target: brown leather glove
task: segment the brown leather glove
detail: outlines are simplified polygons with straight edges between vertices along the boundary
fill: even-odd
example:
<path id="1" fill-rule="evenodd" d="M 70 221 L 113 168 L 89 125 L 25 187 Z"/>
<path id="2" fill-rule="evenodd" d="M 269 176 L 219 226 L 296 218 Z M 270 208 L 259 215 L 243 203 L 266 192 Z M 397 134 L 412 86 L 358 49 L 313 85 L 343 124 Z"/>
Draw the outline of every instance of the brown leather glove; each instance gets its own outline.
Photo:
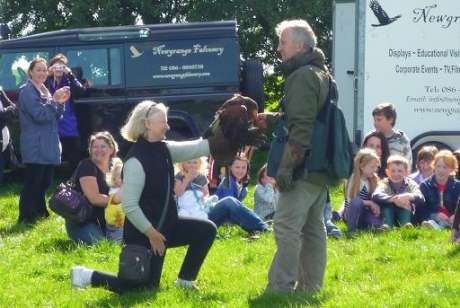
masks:
<path id="1" fill-rule="evenodd" d="M 266 140 L 266 136 L 267 135 L 263 134 L 262 129 L 261 129 L 257 127 L 251 127 L 245 132 L 241 134 L 243 134 L 242 138 L 242 142 L 246 145 L 259 146 L 265 142 Z"/>
<path id="2" fill-rule="evenodd" d="M 292 189 L 293 183 L 293 177 L 295 169 L 300 166 L 304 163 L 305 154 L 305 150 L 299 145 L 288 141 L 286 144 L 276 176 L 277 185 L 281 191 L 288 191 Z"/>

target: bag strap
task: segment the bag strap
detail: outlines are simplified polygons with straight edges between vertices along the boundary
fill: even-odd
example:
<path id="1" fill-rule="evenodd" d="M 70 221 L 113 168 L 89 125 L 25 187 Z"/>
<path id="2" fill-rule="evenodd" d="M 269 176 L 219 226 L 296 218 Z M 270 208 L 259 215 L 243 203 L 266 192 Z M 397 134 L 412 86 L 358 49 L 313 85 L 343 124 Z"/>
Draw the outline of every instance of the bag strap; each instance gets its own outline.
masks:
<path id="1" fill-rule="evenodd" d="M 162 227 L 164 223 L 166 216 L 166 214 L 168 210 L 168 206 L 170 197 L 171 179 L 170 175 L 170 171 L 168 168 L 167 179 L 167 192 L 166 196 L 162 213 L 160 217 L 160 219 L 157 226 L 157 230 L 160 230 Z"/>
<path id="2" fill-rule="evenodd" d="M 79 170 L 82 163 L 82 161 L 80 161 L 76 168 L 69 179 L 68 182 L 72 187 L 75 187 L 76 185 L 76 179 L 77 173 Z"/>

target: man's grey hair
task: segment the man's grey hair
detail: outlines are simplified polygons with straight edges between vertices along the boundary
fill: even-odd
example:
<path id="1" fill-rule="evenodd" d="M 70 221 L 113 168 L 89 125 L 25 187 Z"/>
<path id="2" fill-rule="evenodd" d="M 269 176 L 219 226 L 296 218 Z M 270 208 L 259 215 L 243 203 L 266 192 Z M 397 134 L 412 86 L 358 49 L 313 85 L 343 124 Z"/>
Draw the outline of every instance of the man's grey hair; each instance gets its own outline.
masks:
<path id="1" fill-rule="evenodd" d="M 275 31 L 279 38 L 284 30 L 289 29 L 292 31 L 292 38 L 294 42 L 299 43 L 303 43 L 306 48 L 308 47 L 312 49 L 316 47 L 317 43 L 317 39 L 315 34 L 311 27 L 307 21 L 300 19 L 295 20 L 287 20 L 283 21 L 276 26 Z"/>

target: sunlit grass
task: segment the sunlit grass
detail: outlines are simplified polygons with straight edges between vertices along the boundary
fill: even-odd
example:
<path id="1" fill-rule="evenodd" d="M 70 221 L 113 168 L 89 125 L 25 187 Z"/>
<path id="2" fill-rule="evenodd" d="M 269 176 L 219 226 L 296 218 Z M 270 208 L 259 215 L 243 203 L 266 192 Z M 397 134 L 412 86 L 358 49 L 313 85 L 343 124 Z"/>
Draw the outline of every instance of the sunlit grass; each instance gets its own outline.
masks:
<path id="1" fill-rule="evenodd" d="M 75 290 L 70 287 L 69 268 L 77 264 L 112 272 L 117 270 L 120 247 L 115 244 L 107 242 L 91 247 L 77 245 L 66 238 L 63 220 L 55 215 L 30 227 L 17 224 L 19 183 L 0 188 L 0 307 L 125 307 L 129 306 L 178 307 L 281 307 L 303 306 L 350 307 L 454 307 L 460 305 L 460 288 L 459 284 L 460 266 L 459 249 L 448 242 L 448 231 L 439 232 L 430 230 L 412 229 L 397 230 L 382 234 L 364 232 L 337 240 L 328 240 L 328 264 L 323 291 L 315 295 L 297 294 L 289 296 L 264 294 L 267 278 L 267 273 L 275 248 L 273 234 L 263 234 L 259 240 L 249 241 L 243 231 L 235 227 L 220 227 L 219 235 L 208 256 L 198 279 L 200 292 L 186 292 L 173 286 L 186 249 L 170 249 L 167 255 L 160 289 L 156 292 L 146 291 L 134 292 L 121 296 L 100 288 Z M 333 190 L 332 198 L 335 208 L 342 201 L 341 188 Z M 247 204 L 252 207 L 252 184 Z"/>

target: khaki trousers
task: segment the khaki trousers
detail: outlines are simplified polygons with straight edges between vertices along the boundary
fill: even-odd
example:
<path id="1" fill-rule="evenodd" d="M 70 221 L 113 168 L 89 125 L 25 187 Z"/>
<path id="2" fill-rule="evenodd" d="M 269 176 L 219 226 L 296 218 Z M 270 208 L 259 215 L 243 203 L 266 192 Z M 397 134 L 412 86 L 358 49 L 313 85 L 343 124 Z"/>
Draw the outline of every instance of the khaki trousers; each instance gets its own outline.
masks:
<path id="1" fill-rule="evenodd" d="M 295 181 L 291 190 L 281 193 L 277 209 L 274 218 L 274 231 L 277 248 L 269 272 L 269 282 L 267 287 L 268 291 L 282 292 L 303 291 L 312 291 L 320 289 L 322 285 L 326 263 L 326 233 L 323 218 L 323 214 L 327 192 L 326 186 L 321 186 L 302 180 Z"/>

